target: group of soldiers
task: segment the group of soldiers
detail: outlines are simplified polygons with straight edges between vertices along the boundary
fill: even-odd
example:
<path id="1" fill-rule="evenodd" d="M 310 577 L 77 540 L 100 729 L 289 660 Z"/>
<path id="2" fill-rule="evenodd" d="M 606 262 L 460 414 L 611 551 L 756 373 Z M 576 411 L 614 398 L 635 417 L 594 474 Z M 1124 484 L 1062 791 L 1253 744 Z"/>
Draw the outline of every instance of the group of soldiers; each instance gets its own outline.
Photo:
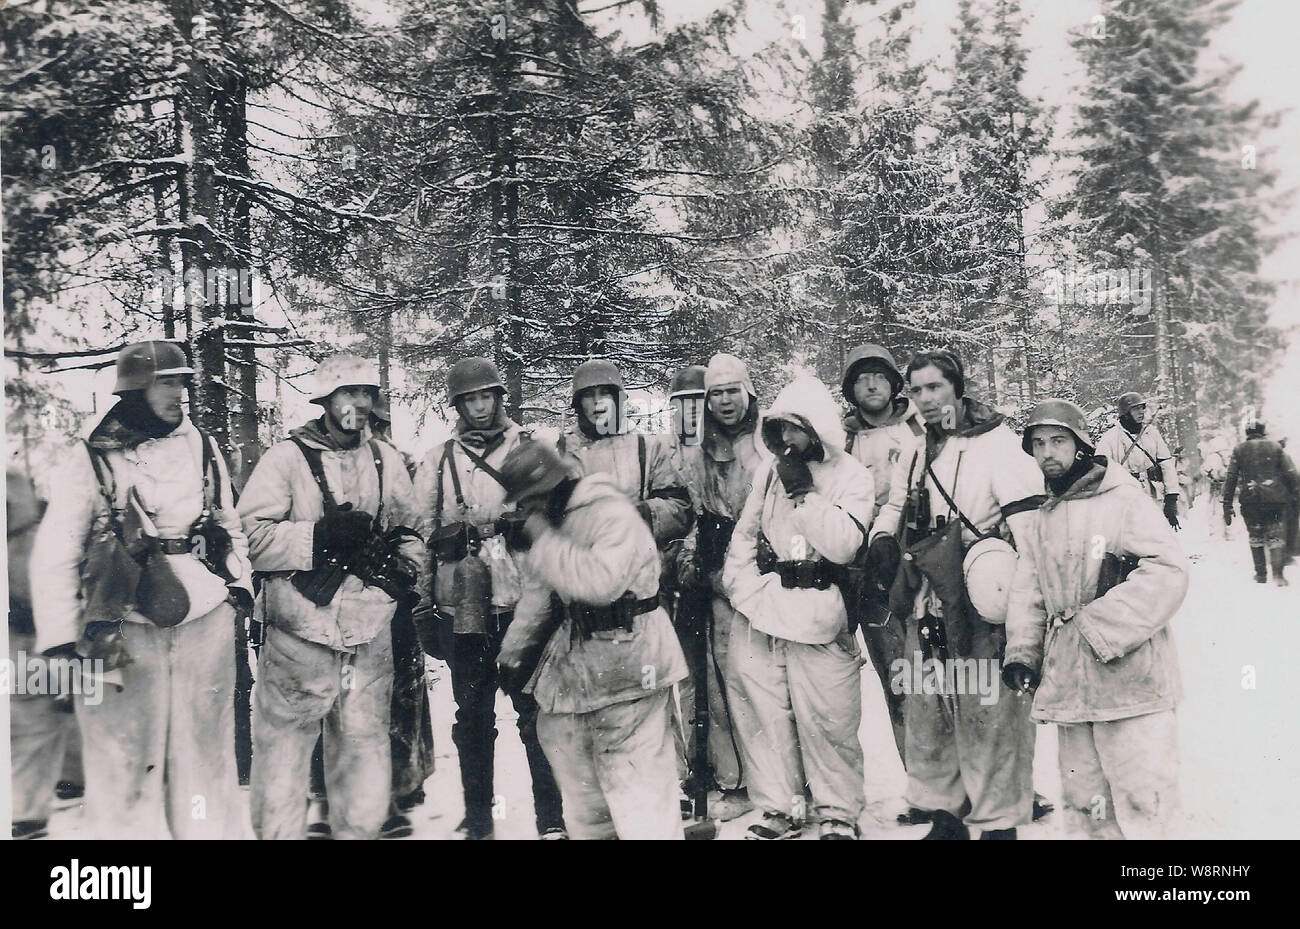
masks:
<path id="1" fill-rule="evenodd" d="M 447 375 L 455 431 L 412 469 L 389 441 L 376 364 L 346 353 L 321 361 L 312 398 L 322 412 L 263 454 L 236 500 L 221 450 L 186 418 L 181 402 L 192 370 L 177 345 L 157 340 L 123 348 L 117 364 L 117 403 L 67 456 L 42 519 L 29 518 L 31 653 L 90 663 L 109 680 L 98 700 L 73 699 L 84 756 L 86 809 L 94 836 L 204 838 L 362 838 L 406 835 L 431 764 L 424 654 L 449 665 L 465 812 L 458 836 L 491 839 L 500 811 L 494 783 L 497 690 L 505 690 L 518 714 L 540 838 L 681 838 L 690 798 L 720 788 L 715 817 L 757 812 L 746 839 L 857 839 L 865 806 L 860 673 L 869 662 L 879 680 L 907 777 L 905 823 L 930 823 L 927 839 L 1008 839 L 1043 810 L 1031 785 L 1036 722 L 1058 724 L 1065 813 L 1070 830 L 1098 837 L 1162 836 L 1177 819 L 1176 707 L 1182 690 L 1169 625 L 1187 590 L 1187 562 L 1176 539 L 1178 484 L 1140 396 L 1120 397 L 1121 424 L 1094 443 L 1082 410 L 1065 399 L 1039 402 L 1019 436 L 994 409 L 967 394 L 963 362 L 948 350 L 918 352 L 901 370 L 886 347 L 868 343 L 849 354 L 837 396 L 811 375 L 794 378 L 763 411 L 744 361 L 725 353 L 680 371 L 670 386 L 676 434 L 649 436 L 633 429 L 623 376 L 609 360 L 587 360 L 572 375 L 573 424 L 554 442 L 508 417 L 505 384 L 490 359 L 464 358 Z M 14 726 L 14 835 L 41 835 L 62 752 L 44 728 Z M 248 803 L 241 803 L 235 751 L 236 653 L 248 620 L 259 630 Z"/>

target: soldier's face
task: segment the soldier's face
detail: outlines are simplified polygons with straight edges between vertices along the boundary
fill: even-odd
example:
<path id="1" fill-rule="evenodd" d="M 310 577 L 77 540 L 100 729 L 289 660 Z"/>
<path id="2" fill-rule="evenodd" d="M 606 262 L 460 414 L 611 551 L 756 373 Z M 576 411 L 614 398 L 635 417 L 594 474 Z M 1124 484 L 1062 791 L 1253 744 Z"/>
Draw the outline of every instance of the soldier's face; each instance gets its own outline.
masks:
<path id="1" fill-rule="evenodd" d="M 932 364 L 912 371 L 909 377 L 909 393 L 927 424 L 955 430 L 957 422 L 958 400 L 955 387 L 947 378 L 939 368 Z"/>
<path id="2" fill-rule="evenodd" d="M 336 425 L 344 432 L 359 432 L 369 420 L 374 401 L 374 388 L 367 386 L 344 386 L 335 390 L 328 399 L 326 409 Z"/>
<path id="3" fill-rule="evenodd" d="M 584 390 L 579 396 L 579 404 L 584 417 L 595 427 L 598 432 L 605 433 L 611 432 L 616 405 L 615 392 L 612 388 L 603 386 Z"/>
<path id="4" fill-rule="evenodd" d="M 1035 460 L 1043 474 L 1049 478 L 1059 477 L 1071 467 L 1076 458 L 1077 448 L 1075 437 L 1067 430 L 1061 427 L 1044 425 L 1035 427 L 1031 437 L 1031 447 Z"/>
<path id="5" fill-rule="evenodd" d="M 742 420 L 747 410 L 749 397 L 740 385 L 729 385 L 711 390 L 708 395 L 708 402 L 709 408 L 720 424 L 729 427 L 734 426 Z"/>
<path id="6" fill-rule="evenodd" d="M 811 442 L 810 436 L 802 429 L 792 423 L 781 421 L 781 436 L 782 446 L 793 447 L 796 452 L 801 454 L 807 450 Z"/>
<path id="7" fill-rule="evenodd" d="M 1129 414 L 1134 423 L 1140 425 L 1144 424 L 1147 410 L 1145 404 L 1140 404 L 1131 408 Z"/>
<path id="8" fill-rule="evenodd" d="M 490 425 L 495 416 L 497 397 L 497 391 L 489 389 L 485 389 L 461 395 L 461 399 L 465 418 L 473 428 L 482 428 Z"/>
<path id="9" fill-rule="evenodd" d="M 678 436 L 684 439 L 695 437 L 699 431 L 699 426 L 703 408 L 703 398 L 695 395 L 683 395 L 675 397 L 671 401 L 677 427 Z"/>
<path id="10" fill-rule="evenodd" d="M 152 385 L 143 392 L 145 400 L 151 410 L 160 420 L 173 425 L 180 423 L 183 413 L 182 405 L 186 386 L 186 375 L 174 374 L 156 377 Z"/>
<path id="11" fill-rule="evenodd" d="M 893 386 L 888 377 L 881 371 L 864 371 L 858 375 L 853 384 L 854 397 L 858 406 L 870 413 L 879 413 L 886 409 L 892 400 Z"/>

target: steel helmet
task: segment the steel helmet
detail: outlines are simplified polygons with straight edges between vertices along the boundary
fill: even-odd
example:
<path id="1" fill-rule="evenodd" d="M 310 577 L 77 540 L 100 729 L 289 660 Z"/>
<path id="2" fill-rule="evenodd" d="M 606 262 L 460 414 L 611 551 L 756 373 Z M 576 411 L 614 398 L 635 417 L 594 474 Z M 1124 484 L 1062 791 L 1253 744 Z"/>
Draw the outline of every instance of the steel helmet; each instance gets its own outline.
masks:
<path id="1" fill-rule="evenodd" d="M 1117 408 L 1119 415 L 1123 416 L 1128 413 L 1135 407 L 1147 404 L 1149 400 L 1136 391 L 1130 391 L 1121 395 L 1117 400 Z"/>
<path id="2" fill-rule="evenodd" d="M 548 492 L 566 478 L 574 475 L 573 464 L 561 457 L 558 451 L 547 442 L 536 440 L 523 442 L 510 451 L 501 466 L 502 482 L 506 491 L 505 501 L 508 505 L 517 502 L 521 497 Z"/>
<path id="3" fill-rule="evenodd" d="M 1035 426 L 1050 425 L 1061 427 L 1070 431 L 1090 455 L 1096 448 L 1091 439 L 1085 415 L 1081 408 L 1072 402 L 1064 399 L 1050 398 L 1037 403 L 1031 411 L 1022 436 L 1022 447 L 1027 454 L 1032 454 L 1031 432 Z"/>
<path id="4" fill-rule="evenodd" d="M 1018 557 L 1016 551 L 1003 539 L 995 537 L 978 540 L 967 552 L 963 561 L 963 575 L 969 599 L 974 608 L 985 621 L 997 624 L 1005 623 L 1010 590 L 1015 573 Z"/>
<path id="5" fill-rule="evenodd" d="M 850 404 L 857 405 L 853 392 L 853 383 L 861 372 L 859 369 L 874 361 L 883 369 L 893 385 L 895 395 L 902 389 L 903 378 L 891 353 L 883 346 L 873 343 L 867 343 L 854 349 L 847 357 L 842 378 L 842 393 Z"/>
<path id="6" fill-rule="evenodd" d="M 116 361 L 116 381 L 113 394 L 121 394 L 127 391 L 148 389 L 159 376 L 177 374 L 194 375 L 194 369 L 190 366 L 182 348 L 175 342 L 160 340 L 153 340 L 126 346 L 120 351 Z"/>
<path id="7" fill-rule="evenodd" d="M 470 357 L 458 361 L 450 370 L 447 377 L 448 400 L 454 402 L 456 398 L 464 394 L 485 389 L 495 389 L 505 393 L 505 388 L 498 369 L 490 359 L 483 357 Z"/>
<path id="8" fill-rule="evenodd" d="M 572 383 L 572 395 L 575 400 L 581 391 L 598 386 L 614 387 L 621 395 L 624 387 L 623 377 L 614 363 L 606 359 L 591 359 L 579 365 L 574 373 Z"/>
<path id="9" fill-rule="evenodd" d="M 705 392 L 704 381 L 705 374 L 707 369 L 701 365 L 690 365 L 679 370 L 674 376 L 670 386 L 669 399 L 679 396 L 692 395 L 703 396 Z"/>
<path id="10" fill-rule="evenodd" d="M 322 404 L 339 388 L 350 386 L 372 386 L 378 391 L 381 386 L 377 367 L 374 362 L 351 353 L 340 353 L 327 358 L 320 363 L 315 374 L 315 385 L 310 402 Z"/>

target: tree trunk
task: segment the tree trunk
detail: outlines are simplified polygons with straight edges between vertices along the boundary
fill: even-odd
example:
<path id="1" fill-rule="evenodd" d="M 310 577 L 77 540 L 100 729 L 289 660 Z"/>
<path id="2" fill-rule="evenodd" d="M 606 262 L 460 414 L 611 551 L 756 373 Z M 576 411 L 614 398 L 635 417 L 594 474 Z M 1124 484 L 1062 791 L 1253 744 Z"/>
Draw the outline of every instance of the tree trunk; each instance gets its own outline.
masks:
<path id="1" fill-rule="evenodd" d="M 506 386 L 507 413 L 517 421 L 523 401 L 523 310 L 518 264 L 518 223 L 519 195 L 513 136 L 515 103 L 512 87 L 509 4 L 508 0 L 501 5 L 500 19 L 493 18 L 493 59 L 494 113 L 490 120 L 489 151 L 491 159 L 490 192 L 493 229 L 490 262 L 492 277 L 490 295 L 505 316 L 498 316 L 494 332 L 494 349 Z"/>

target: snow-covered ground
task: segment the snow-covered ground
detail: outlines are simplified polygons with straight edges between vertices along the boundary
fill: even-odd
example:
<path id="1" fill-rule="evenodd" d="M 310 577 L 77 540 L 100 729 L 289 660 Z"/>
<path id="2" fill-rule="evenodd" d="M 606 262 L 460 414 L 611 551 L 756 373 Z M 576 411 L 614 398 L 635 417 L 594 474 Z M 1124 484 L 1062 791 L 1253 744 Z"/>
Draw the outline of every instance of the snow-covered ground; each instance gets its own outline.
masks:
<path id="1" fill-rule="evenodd" d="M 1194 512 L 1180 538 L 1193 562 L 1189 596 L 1174 625 L 1186 696 L 1180 709 L 1182 786 L 1188 838 L 1251 839 L 1300 837 L 1300 805 L 1288 797 L 1300 779 L 1300 730 L 1295 714 L 1300 706 L 1300 677 L 1290 663 L 1300 652 L 1300 564 L 1291 569 L 1294 586 L 1284 589 L 1255 583 L 1243 529 L 1234 523 L 1229 541 L 1209 538 L 1203 510 Z M 863 721 L 860 734 L 865 751 L 868 810 L 861 822 L 864 839 L 916 839 L 929 827 L 895 825 L 905 776 L 894 746 L 878 684 L 869 665 L 863 669 Z M 417 838 L 450 838 L 463 813 L 456 752 L 449 736 L 454 713 L 449 672 L 441 662 L 429 661 L 437 769 L 425 786 L 428 801 L 411 813 Z M 496 779 L 498 839 L 536 839 L 526 761 L 509 701 L 499 694 Z M 1060 782 L 1056 767 L 1056 727 L 1039 726 L 1034 776 L 1035 788 L 1059 806 Z M 57 810 L 51 823 L 51 836 L 65 838 L 84 836 L 79 805 Z M 1021 839 L 1061 838 L 1060 816 L 1056 814 L 1020 830 Z M 719 839 L 740 839 L 757 813 L 721 825 Z"/>

